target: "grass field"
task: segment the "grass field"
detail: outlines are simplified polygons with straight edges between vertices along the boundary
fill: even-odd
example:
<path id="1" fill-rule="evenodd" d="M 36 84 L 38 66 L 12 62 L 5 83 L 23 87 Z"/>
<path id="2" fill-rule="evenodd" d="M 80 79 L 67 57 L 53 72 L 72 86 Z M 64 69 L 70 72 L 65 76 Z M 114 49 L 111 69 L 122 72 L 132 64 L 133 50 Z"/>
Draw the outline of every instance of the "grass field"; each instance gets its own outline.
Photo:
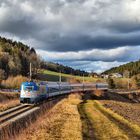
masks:
<path id="1" fill-rule="evenodd" d="M 113 97 L 117 96 L 115 100 L 110 94 L 110 98 L 105 100 L 95 100 L 92 95 L 93 93 L 88 92 L 88 94 L 78 93 L 74 93 L 65 97 L 58 102 L 53 106 L 52 102 L 48 103 L 47 102 L 40 108 L 44 113 L 38 117 L 37 121 L 30 122 L 31 125 L 29 126 L 18 135 L 16 133 L 15 140 L 25 140 L 29 139 L 34 140 L 88 140 L 140 140 L 139 109 L 139 104 L 133 104 L 126 101 L 128 100 L 123 100 L 123 96 L 118 102 L 117 98 L 121 96 L 114 95 Z M 11 102 L 7 105 L 8 109 L 10 105 L 14 106 L 16 102 Z M 108 103 L 108 106 L 104 105 Z M 38 113 L 32 115 L 38 115 Z M 2 108 L 3 103 L 0 108 Z M 7 109 L 4 105 L 5 109 Z M 100 92 L 102 91 L 97 91 Z"/>
<path id="2" fill-rule="evenodd" d="M 59 79 L 60 73 L 55 72 L 47 70 L 42 70 L 41 73 L 42 74 L 41 77 L 42 80 L 51 81 L 59 81 Z M 67 74 L 61 73 L 62 81 L 69 81 L 71 79 L 75 79 L 80 81 L 81 83 L 83 81 L 83 77 L 82 76 L 78 76 Z M 103 81 L 103 79 L 99 78 L 88 77 L 84 77 L 84 81 L 86 82 L 90 82 Z"/>
<path id="3" fill-rule="evenodd" d="M 113 140 L 111 139 L 120 140 L 139 140 L 140 138 L 140 128 L 139 126 L 132 123 L 125 119 L 121 116 L 108 109 L 104 108 L 98 101 L 92 100 L 88 100 L 87 102 L 82 104 L 79 106 L 81 114 L 81 115 L 84 119 L 84 131 L 85 135 L 84 135 L 86 139 L 90 139 L 94 138 L 100 140 Z M 92 133 L 95 135 L 90 135 L 90 133 Z M 89 126 L 90 124 L 90 128 Z M 85 125 L 86 124 L 88 125 Z"/>
<path id="4" fill-rule="evenodd" d="M 72 94 L 74 95 L 69 95 L 69 97 L 62 100 L 54 106 L 51 110 L 47 112 L 43 115 L 40 118 L 24 131 L 21 132 L 19 136 L 16 140 L 39 140 L 82 140 L 82 136 L 81 129 L 82 129 L 81 125 L 80 116 L 78 112 L 77 105 L 78 104 L 80 103 L 80 98 L 78 94 Z"/>

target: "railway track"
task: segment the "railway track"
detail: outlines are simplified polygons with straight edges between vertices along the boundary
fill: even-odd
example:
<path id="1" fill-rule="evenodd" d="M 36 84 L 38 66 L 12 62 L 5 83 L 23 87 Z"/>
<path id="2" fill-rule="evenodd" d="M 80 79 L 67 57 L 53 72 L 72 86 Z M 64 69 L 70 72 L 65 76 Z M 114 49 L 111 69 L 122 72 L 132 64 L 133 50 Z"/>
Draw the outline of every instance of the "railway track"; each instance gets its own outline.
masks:
<path id="1" fill-rule="evenodd" d="M 5 111 L 0 113 L 0 125 L 1 125 L 12 119 L 21 114 L 33 108 L 35 106 L 27 105 L 20 105 L 15 107 L 14 107 Z"/>
<path id="2" fill-rule="evenodd" d="M 39 109 L 41 104 L 45 103 L 47 101 L 45 101 L 40 104 L 37 105 L 39 106 L 35 106 L 30 104 L 21 104 L 15 107 L 12 107 L 12 108 L 2 112 L 0 112 L 0 128 L 2 127 L 9 122 L 17 118 L 23 114 L 32 110 L 32 111 L 38 109 Z M 56 98 L 50 98 L 47 102 L 50 103 L 48 102 L 52 102 L 56 100 Z"/>

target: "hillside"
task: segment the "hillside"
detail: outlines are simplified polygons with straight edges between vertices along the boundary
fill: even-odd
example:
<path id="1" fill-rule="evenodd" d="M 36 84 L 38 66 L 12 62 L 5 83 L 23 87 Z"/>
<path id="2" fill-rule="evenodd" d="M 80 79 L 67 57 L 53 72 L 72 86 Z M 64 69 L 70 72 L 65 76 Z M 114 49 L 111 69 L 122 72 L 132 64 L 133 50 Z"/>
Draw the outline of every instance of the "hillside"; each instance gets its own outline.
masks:
<path id="1" fill-rule="evenodd" d="M 43 69 L 44 70 L 42 74 L 41 72 L 39 78 L 41 78 L 40 80 L 54 81 L 58 81 L 59 79 L 59 72 L 63 73 L 62 76 L 62 81 L 67 81 L 68 78 L 72 76 L 69 75 L 71 74 L 75 75 L 76 79 L 80 79 L 81 80 L 83 75 L 85 75 L 86 78 L 84 78 L 89 80 L 87 81 L 92 81 L 94 80 L 88 77 L 89 73 L 81 70 L 76 70 L 70 67 L 62 65 L 57 63 L 49 62 L 42 60 L 36 53 L 35 49 L 28 46 L 20 42 L 15 41 L 2 37 L 0 37 L 0 81 L 1 85 L 0 86 L 7 87 L 5 88 L 17 87 L 17 85 L 16 84 L 12 85 L 10 83 L 20 77 L 20 81 L 27 79 L 28 76 L 29 78 L 29 72 L 30 62 L 32 65 L 32 74 L 33 78 L 38 79 L 37 74 L 38 72 L 39 74 L 40 69 Z M 22 75 L 23 76 L 18 76 L 18 75 Z"/>
<path id="2" fill-rule="evenodd" d="M 60 73 L 58 72 L 56 72 L 48 70 L 40 70 L 42 71 L 38 74 L 37 79 L 40 79 L 44 81 L 59 81 L 59 79 Z M 71 75 L 69 74 L 61 73 L 61 77 L 62 81 L 67 81 L 71 79 L 71 77 L 74 81 L 74 79 L 78 81 L 82 81 L 81 82 L 83 81 L 83 76 Z M 101 81 L 104 79 L 89 77 L 90 76 L 85 76 L 84 79 L 85 82 L 92 82 Z"/>
<path id="3" fill-rule="evenodd" d="M 71 74 L 82 76 L 83 74 L 87 76 L 89 73 L 84 71 L 78 70 L 76 70 L 70 67 L 61 65 L 61 64 L 51 62 L 47 62 L 42 60 L 38 57 L 34 48 L 30 48 L 30 47 L 20 42 L 12 41 L 12 40 L 1 37 L 0 38 L 0 76 L 1 74 L 0 80 L 5 79 L 12 75 L 12 76 L 21 75 L 25 76 L 29 76 L 29 67 L 30 61 L 32 64 L 32 73 L 35 74 L 37 73 L 37 70 L 40 66 L 43 70 L 44 69 L 56 72 L 60 72 L 67 74 Z"/>
<path id="4" fill-rule="evenodd" d="M 102 73 L 105 74 L 118 73 L 122 74 L 126 71 L 129 71 L 130 77 L 134 76 L 135 75 L 140 74 L 140 59 L 139 61 L 131 62 L 123 65 L 117 66 L 119 67 L 114 67 Z"/>
<path id="5" fill-rule="evenodd" d="M 61 70 L 61 73 L 70 74 L 81 76 L 83 76 L 83 74 L 86 76 L 90 75 L 89 74 L 89 73 L 82 70 L 76 69 L 70 68 L 72 67 L 62 65 L 57 63 L 43 61 L 41 63 L 41 68 L 44 69 L 51 71 L 58 72 L 58 74 Z"/>
<path id="6" fill-rule="evenodd" d="M 41 60 L 40 59 L 37 55 L 35 49 L 33 48 L 30 49 L 30 47 L 20 42 L 12 41 L 12 40 L 0 37 L 0 72 L 5 74 L 4 75 L 7 77 L 10 75 L 16 75 L 21 74 L 25 76 L 28 76 L 29 74 L 29 64 L 31 61 L 34 73 L 36 71 L 35 68 L 38 68 L 39 65 L 42 69 L 45 69 L 56 72 L 60 72 L 67 74 L 71 74 L 71 73 L 75 75 L 83 75 L 83 74 L 87 76 L 89 73 L 84 71 L 78 70 L 73 69 L 73 68 L 56 63 L 50 62 L 48 62 Z"/>

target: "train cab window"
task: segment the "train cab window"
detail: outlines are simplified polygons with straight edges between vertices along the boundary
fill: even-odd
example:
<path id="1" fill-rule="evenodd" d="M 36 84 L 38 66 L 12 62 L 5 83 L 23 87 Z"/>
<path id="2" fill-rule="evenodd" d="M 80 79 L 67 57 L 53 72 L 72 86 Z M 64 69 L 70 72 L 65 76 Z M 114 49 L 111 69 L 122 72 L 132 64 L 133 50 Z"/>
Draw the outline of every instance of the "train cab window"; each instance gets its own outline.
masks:
<path id="1" fill-rule="evenodd" d="M 33 90 L 33 87 L 31 86 L 24 86 L 23 90 L 24 89 L 25 91 L 29 91 L 28 92 Z"/>

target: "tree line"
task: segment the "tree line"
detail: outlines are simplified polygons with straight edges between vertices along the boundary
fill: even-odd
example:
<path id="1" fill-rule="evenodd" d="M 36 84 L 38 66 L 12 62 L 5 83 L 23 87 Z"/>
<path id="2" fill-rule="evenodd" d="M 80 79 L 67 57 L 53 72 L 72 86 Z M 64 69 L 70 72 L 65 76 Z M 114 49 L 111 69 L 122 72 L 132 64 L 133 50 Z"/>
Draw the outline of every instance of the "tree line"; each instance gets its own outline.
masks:
<path id="1" fill-rule="evenodd" d="M 58 63 L 49 62 L 43 61 L 41 63 L 41 67 L 42 69 L 46 69 L 52 71 L 59 72 L 67 74 L 77 75 L 81 76 L 85 75 L 83 76 L 88 76 L 89 74 L 89 73 L 79 69 L 76 70 L 70 67 L 62 65 Z"/>
<path id="2" fill-rule="evenodd" d="M 102 73 L 104 74 L 119 73 L 123 75 L 125 71 L 128 71 L 129 72 L 129 76 L 131 77 L 136 75 L 139 74 L 140 74 L 140 60 L 134 62 L 132 62 L 122 65 L 121 65 L 118 67 L 114 67 Z"/>
<path id="3" fill-rule="evenodd" d="M 76 70 L 70 67 L 61 65 L 57 63 L 57 64 L 49 62 L 47 62 L 41 59 L 36 53 L 35 49 L 28 46 L 20 42 L 14 41 L 13 40 L 2 37 L 0 37 L 0 80 L 6 79 L 10 76 L 22 75 L 27 77 L 29 74 L 30 63 L 32 63 L 32 68 L 33 76 L 37 76 L 36 75 L 39 69 L 47 69 L 52 71 L 59 72 L 61 71 L 62 73 L 78 75 L 83 75 L 83 73 L 86 77 L 88 74 L 87 72 L 79 70 Z"/>

